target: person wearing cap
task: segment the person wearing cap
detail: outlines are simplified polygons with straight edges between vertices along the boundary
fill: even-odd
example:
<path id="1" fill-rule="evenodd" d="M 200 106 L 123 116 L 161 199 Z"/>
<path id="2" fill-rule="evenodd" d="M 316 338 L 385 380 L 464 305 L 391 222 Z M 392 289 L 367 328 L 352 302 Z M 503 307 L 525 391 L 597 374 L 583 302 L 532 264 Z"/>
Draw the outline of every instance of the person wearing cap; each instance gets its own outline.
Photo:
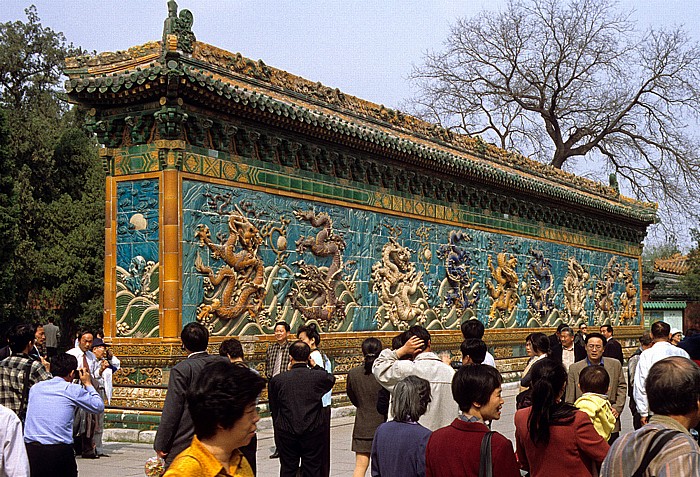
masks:
<path id="1" fill-rule="evenodd" d="M 120 368 L 120 361 L 108 349 L 109 345 L 99 338 L 94 338 L 91 350 L 95 356 L 96 360 L 99 364 L 99 374 L 96 380 L 97 390 L 103 401 L 111 402 L 112 388 L 112 374 Z M 103 452 L 103 447 L 102 440 L 104 429 L 104 411 L 98 415 L 98 423 L 94 434 L 95 450 L 98 457 L 110 457 Z"/>
<path id="2" fill-rule="evenodd" d="M 677 328 L 672 328 L 671 331 L 671 342 L 674 346 L 678 346 L 679 344 L 682 340 L 683 339 L 683 335 L 681 330 Z"/>

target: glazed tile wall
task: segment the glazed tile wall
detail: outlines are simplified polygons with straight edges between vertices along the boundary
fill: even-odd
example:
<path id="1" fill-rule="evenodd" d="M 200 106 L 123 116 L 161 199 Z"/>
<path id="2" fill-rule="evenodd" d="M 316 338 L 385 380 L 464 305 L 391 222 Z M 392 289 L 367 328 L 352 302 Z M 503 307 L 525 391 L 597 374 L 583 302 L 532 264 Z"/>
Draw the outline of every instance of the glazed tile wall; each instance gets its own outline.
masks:
<path id="1" fill-rule="evenodd" d="M 117 321 L 117 336 L 138 338 L 158 336 L 159 320 L 159 184 L 157 179 L 122 181 L 117 183 L 117 284 L 116 307 Z"/>
<path id="2" fill-rule="evenodd" d="M 183 228 L 182 233 L 183 325 L 198 319 L 209 326 L 214 335 L 271 333 L 271 325 L 280 318 L 295 326 L 312 319 L 328 331 L 358 331 L 403 329 L 418 322 L 432 329 L 457 329 L 462 321 L 475 316 L 491 328 L 517 328 L 551 326 L 563 321 L 574 325 L 586 320 L 590 325 L 608 322 L 628 325 L 639 324 L 638 263 L 637 258 L 581 248 L 567 244 L 441 224 L 234 187 L 183 179 Z"/>

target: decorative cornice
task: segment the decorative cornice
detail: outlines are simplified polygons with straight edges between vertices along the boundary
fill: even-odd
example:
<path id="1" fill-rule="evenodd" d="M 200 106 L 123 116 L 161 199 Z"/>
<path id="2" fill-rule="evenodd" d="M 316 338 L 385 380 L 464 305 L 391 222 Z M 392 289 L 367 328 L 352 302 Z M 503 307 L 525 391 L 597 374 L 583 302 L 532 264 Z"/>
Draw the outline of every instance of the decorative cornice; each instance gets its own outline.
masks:
<path id="1" fill-rule="evenodd" d="M 304 131 L 315 138 L 320 134 L 347 144 L 446 174 L 459 176 L 517 191 L 547 197 L 562 203 L 585 207 L 646 224 L 655 221 L 656 205 L 621 197 L 616 189 L 560 170 L 486 143 L 479 137 L 459 135 L 401 112 L 368 102 L 266 65 L 194 40 L 191 28 L 193 16 L 184 9 L 177 18 L 175 2 L 169 2 L 169 15 L 166 19 L 163 38 L 168 47 L 163 51 L 162 43 L 150 43 L 121 52 L 71 58 L 66 61 L 66 92 L 72 101 L 88 105 L 110 107 L 160 100 L 162 109 L 155 113 L 162 138 L 178 139 L 180 124 L 187 122 L 188 106 L 193 103 L 227 114 L 240 114 Z"/>

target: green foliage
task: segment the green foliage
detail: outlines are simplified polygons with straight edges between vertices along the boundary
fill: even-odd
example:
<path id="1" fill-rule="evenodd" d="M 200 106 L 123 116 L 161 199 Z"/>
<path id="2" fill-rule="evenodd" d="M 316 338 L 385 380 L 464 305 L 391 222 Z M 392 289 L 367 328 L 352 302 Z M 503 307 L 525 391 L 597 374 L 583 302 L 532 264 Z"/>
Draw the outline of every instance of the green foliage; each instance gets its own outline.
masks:
<path id="1" fill-rule="evenodd" d="M 67 44 L 63 35 L 41 25 L 35 7 L 26 10 L 28 20 L 0 24 L 0 301 L 0 326 L 22 319 L 44 320 L 50 315 L 59 319 L 64 329 L 63 337 L 68 338 L 72 329 L 87 326 L 101 328 L 104 239 L 104 177 L 94 141 L 80 126 L 82 118 L 61 101 L 58 94 L 63 59 L 78 52 Z"/>
<path id="2" fill-rule="evenodd" d="M 688 258 L 689 269 L 687 274 L 683 278 L 681 284 L 683 290 L 692 300 L 700 300 L 700 230 L 693 228 L 691 231 L 691 236 L 695 244 L 689 253 Z"/>

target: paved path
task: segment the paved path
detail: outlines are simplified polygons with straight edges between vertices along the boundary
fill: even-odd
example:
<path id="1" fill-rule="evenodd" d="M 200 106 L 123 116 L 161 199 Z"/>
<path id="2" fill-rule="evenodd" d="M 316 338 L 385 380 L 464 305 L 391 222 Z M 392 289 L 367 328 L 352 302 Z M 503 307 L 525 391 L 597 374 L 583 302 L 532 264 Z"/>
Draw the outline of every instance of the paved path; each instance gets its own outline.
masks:
<path id="1" fill-rule="evenodd" d="M 145 460 L 154 455 L 151 445 L 119 442 L 105 442 L 105 451 L 112 457 L 93 460 L 77 459 L 79 471 L 81 476 L 118 477 L 144 476 L 143 468 Z M 331 475 L 339 477 L 351 476 L 354 468 L 355 456 L 351 450 L 351 440 L 354 417 L 333 417 L 331 435 L 332 440 Z M 258 433 L 258 477 L 273 477 L 279 475 L 279 461 L 268 459 L 274 444 L 269 419 L 262 419 Z M 516 390 L 511 386 L 507 385 L 504 390 L 505 402 L 500 420 L 493 423 L 493 429 L 503 434 L 514 442 L 515 428 L 513 422 L 515 411 L 515 398 Z M 624 433 L 632 430 L 632 415 L 626 406 L 622 416 L 622 428 Z"/>

